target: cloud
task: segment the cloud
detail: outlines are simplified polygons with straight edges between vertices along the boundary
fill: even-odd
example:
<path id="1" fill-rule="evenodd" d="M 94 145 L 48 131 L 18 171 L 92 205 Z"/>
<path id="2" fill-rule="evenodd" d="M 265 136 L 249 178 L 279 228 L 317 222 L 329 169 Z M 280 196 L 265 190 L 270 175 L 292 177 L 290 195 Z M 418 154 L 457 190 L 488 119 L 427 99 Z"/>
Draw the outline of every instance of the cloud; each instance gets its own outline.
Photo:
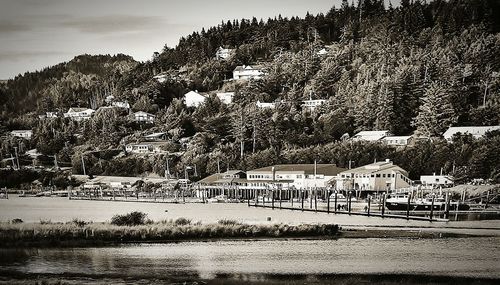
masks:
<path id="1" fill-rule="evenodd" d="M 164 23 L 160 17 L 152 16 L 143 16 L 121 15 L 105 15 L 107 16 L 89 17 L 83 17 L 64 21 L 62 24 L 67 27 L 73 28 L 85 33 L 99 34 L 122 33 L 148 31 L 146 30 L 156 29 L 164 25 Z"/>
<path id="2" fill-rule="evenodd" d="M 24 61 L 29 60 L 35 58 L 66 55 L 70 53 L 59 51 L 0 51 L 0 61 L 13 61 L 11 62 L 20 61 Z"/>
<path id="3" fill-rule="evenodd" d="M 28 31 L 31 30 L 30 26 L 25 24 L 19 23 L 15 23 L 10 21 L 0 20 L 0 34 L 12 33 Z"/>

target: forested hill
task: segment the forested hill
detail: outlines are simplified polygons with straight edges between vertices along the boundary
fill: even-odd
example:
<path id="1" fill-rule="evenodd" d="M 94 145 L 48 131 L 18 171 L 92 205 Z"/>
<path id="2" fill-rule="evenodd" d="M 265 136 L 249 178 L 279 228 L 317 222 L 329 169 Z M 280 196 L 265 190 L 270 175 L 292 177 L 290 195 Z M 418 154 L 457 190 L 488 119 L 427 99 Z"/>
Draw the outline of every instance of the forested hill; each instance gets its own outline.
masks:
<path id="1" fill-rule="evenodd" d="M 22 127 L 35 130 L 30 145 L 47 154 L 56 154 L 67 162 L 72 161 L 75 174 L 81 172 L 80 162 L 84 152 L 106 149 L 121 149 L 126 142 L 139 141 L 145 133 L 166 132 L 172 143 L 168 147 L 171 171 L 181 173 L 188 166 L 196 165 L 199 178 L 215 172 L 219 160 L 223 169 L 250 169 L 278 163 L 334 163 L 344 168 L 351 159 L 361 165 L 388 157 L 409 171 L 412 178 L 442 170 L 470 179 L 476 177 L 500 179 L 500 136 L 478 141 L 466 138 L 452 145 L 439 138 L 449 126 L 484 125 L 500 125 L 500 4 L 499 0 L 402 1 L 399 7 L 384 7 L 382 0 L 362 0 L 355 6 L 344 0 L 342 5 L 318 15 L 307 14 L 304 18 L 245 19 L 228 21 L 181 38 L 176 48 L 165 47 L 148 61 L 137 63 L 127 56 L 103 57 L 82 56 L 43 71 L 19 76 L 0 88 L 1 123 L 6 131 Z M 34 114 L 76 106 L 97 108 L 106 105 L 102 100 L 106 94 L 128 101 L 134 111 L 143 110 L 157 115 L 154 124 L 135 125 L 121 112 L 99 111 L 89 121 L 71 122 L 65 119 L 39 121 Z M 151 172 L 163 174 L 167 155 L 141 157 L 132 155 L 116 156 L 87 154 L 85 163 L 92 174 L 135 175 Z M 414 135 L 426 139 L 412 148 L 396 149 L 380 144 L 343 142 L 346 133 L 351 136 L 360 130 L 388 130 L 397 135 Z M 190 90 L 211 92 L 235 91 L 233 104 L 226 105 L 212 95 L 199 108 L 187 107 L 180 98 Z M 258 65 L 266 72 L 262 79 L 246 81 L 231 80 L 235 67 L 241 65 Z M 325 99 L 326 103 L 312 111 L 302 107 L 302 100 L 309 99 Z M 220 46 L 236 50 L 227 60 L 215 59 L 215 52 Z M 5 142 L 0 157 L 10 157 L 16 142 Z M 256 101 L 278 103 L 275 108 L 256 108 Z"/>
<path id="2" fill-rule="evenodd" d="M 91 102 L 103 100 L 106 94 L 111 95 L 115 85 L 124 73 L 136 66 L 137 62 L 130 56 L 119 54 L 114 56 L 106 55 L 80 55 L 68 62 L 61 63 L 35 72 L 27 72 L 23 75 L 19 75 L 12 80 L 8 80 L 0 89 L 0 118 L 17 125 L 29 124 L 29 118 L 22 116 L 27 113 L 43 113 L 47 111 L 62 111 L 66 108 L 73 106 L 90 107 Z M 21 120 L 11 120 L 17 118 Z"/>

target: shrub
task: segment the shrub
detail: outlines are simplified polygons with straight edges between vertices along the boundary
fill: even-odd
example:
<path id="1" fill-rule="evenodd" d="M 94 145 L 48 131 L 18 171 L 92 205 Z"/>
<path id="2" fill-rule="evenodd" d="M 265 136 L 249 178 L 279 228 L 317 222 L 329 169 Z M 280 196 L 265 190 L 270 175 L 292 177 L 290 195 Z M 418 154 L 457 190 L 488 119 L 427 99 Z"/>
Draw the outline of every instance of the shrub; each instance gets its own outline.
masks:
<path id="1" fill-rule="evenodd" d="M 12 220 L 11 223 L 14 224 L 18 224 L 23 223 L 23 220 L 19 218 L 16 218 Z"/>
<path id="2" fill-rule="evenodd" d="M 223 220 L 218 220 L 218 224 L 223 225 L 240 225 L 241 223 L 235 220 L 229 219 L 221 219 Z"/>
<path id="3" fill-rule="evenodd" d="M 186 218 L 181 217 L 177 219 L 176 219 L 174 223 L 176 224 L 174 225 L 178 225 L 182 226 L 183 225 L 187 225 L 191 224 L 191 220 Z"/>
<path id="4" fill-rule="evenodd" d="M 89 223 L 87 222 L 86 222 L 77 218 L 76 218 L 72 220 L 71 223 L 79 227 L 83 227 Z"/>
<path id="5" fill-rule="evenodd" d="M 143 225 L 147 222 L 146 221 L 147 214 L 142 212 L 136 211 L 123 215 L 117 215 L 113 216 L 111 220 L 111 224 L 121 226 L 128 226 Z"/>

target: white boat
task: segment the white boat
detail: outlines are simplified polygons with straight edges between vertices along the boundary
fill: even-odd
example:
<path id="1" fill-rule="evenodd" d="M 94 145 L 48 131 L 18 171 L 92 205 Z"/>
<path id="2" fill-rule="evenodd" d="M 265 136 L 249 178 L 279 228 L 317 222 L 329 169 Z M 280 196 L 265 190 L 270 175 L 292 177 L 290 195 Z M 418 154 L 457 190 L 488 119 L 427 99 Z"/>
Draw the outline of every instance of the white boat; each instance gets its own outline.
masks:
<path id="1" fill-rule="evenodd" d="M 227 197 L 226 195 L 220 195 L 210 198 L 208 198 L 207 201 L 209 203 L 226 203 L 228 198 Z"/>

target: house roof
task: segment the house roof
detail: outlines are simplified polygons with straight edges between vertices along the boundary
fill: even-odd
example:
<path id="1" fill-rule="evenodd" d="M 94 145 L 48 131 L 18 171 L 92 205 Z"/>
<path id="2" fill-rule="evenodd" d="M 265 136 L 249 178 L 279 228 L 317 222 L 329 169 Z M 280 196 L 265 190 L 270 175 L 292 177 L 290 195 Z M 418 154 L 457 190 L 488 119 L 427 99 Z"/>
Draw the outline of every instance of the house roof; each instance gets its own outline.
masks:
<path id="1" fill-rule="evenodd" d="M 342 173 L 362 174 L 375 173 L 381 171 L 389 170 L 401 172 L 407 176 L 407 171 L 396 165 L 389 161 L 380 161 L 374 163 L 351 169 L 343 171 Z"/>
<path id="2" fill-rule="evenodd" d="M 78 180 L 81 181 L 86 182 L 103 183 L 108 184 L 112 182 L 121 183 L 130 183 L 132 184 L 140 180 L 144 181 L 145 182 L 156 183 L 160 183 L 168 181 L 166 178 L 160 177 L 132 177 L 110 176 L 96 176 L 92 179 L 89 179 L 87 175 L 71 175 L 74 177 Z"/>
<path id="3" fill-rule="evenodd" d="M 353 139 L 357 139 L 370 141 L 374 141 L 379 140 L 386 136 L 390 135 L 390 132 L 387 130 L 383 130 L 381 131 L 363 131 L 359 132 L 353 136 Z"/>
<path id="4" fill-rule="evenodd" d="M 261 67 L 259 66 L 253 66 L 253 67 L 249 65 L 241 65 L 243 66 L 238 66 L 233 70 L 236 71 L 253 70 L 261 70 Z"/>
<path id="5" fill-rule="evenodd" d="M 135 112 L 134 115 L 144 115 L 155 116 L 153 114 L 142 111 L 137 111 L 139 112 Z"/>
<path id="6" fill-rule="evenodd" d="M 195 96 L 199 97 L 199 96 L 203 97 L 207 97 L 207 94 L 205 93 L 201 93 L 197 91 L 191 91 L 187 92 L 185 95 L 184 93 L 184 97 L 191 96 Z"/>
<path id="7" fill-rule="evenodd" d="M 285 164 L 283 165 L 279 165 L 269 166 L 261 168 L 248 171 L 248 173 L 253 172 L 272 172 L 272 168 L 274 167 L 275 172 L 303 172 L 306 174 L 314 174 L 315 164 Z M 322 174 L 328 176 L 334 176 L 346 169 L 338 167 L 334 164 L 316 164 L 316 174 Z"/>
<path id="8" fill-rule="evenodd" d="M 468 134 L 470 134 L 474 136 L 482 136 L 486 134 L 487 132 L 496 130 L 500 130 L 500 126 L 463 126 L 459 127 L 451 127 L 446 131 L 443 134 L 444 137 L 450 137 L 457 133 Z"/>
<path id="9" fill-rule="evenodd" d="M 89 110 L 95 111 L 93 110 L 88 108 L 72 107 L 68 110 L 68 114 L 70 112 L 81 112 Z"/>
<path id="10" fill-rule="evenodd" d="M 411 138 L 411 136 L 387 136 L 382 139 L 386 140 L 407 140 Z"/>

